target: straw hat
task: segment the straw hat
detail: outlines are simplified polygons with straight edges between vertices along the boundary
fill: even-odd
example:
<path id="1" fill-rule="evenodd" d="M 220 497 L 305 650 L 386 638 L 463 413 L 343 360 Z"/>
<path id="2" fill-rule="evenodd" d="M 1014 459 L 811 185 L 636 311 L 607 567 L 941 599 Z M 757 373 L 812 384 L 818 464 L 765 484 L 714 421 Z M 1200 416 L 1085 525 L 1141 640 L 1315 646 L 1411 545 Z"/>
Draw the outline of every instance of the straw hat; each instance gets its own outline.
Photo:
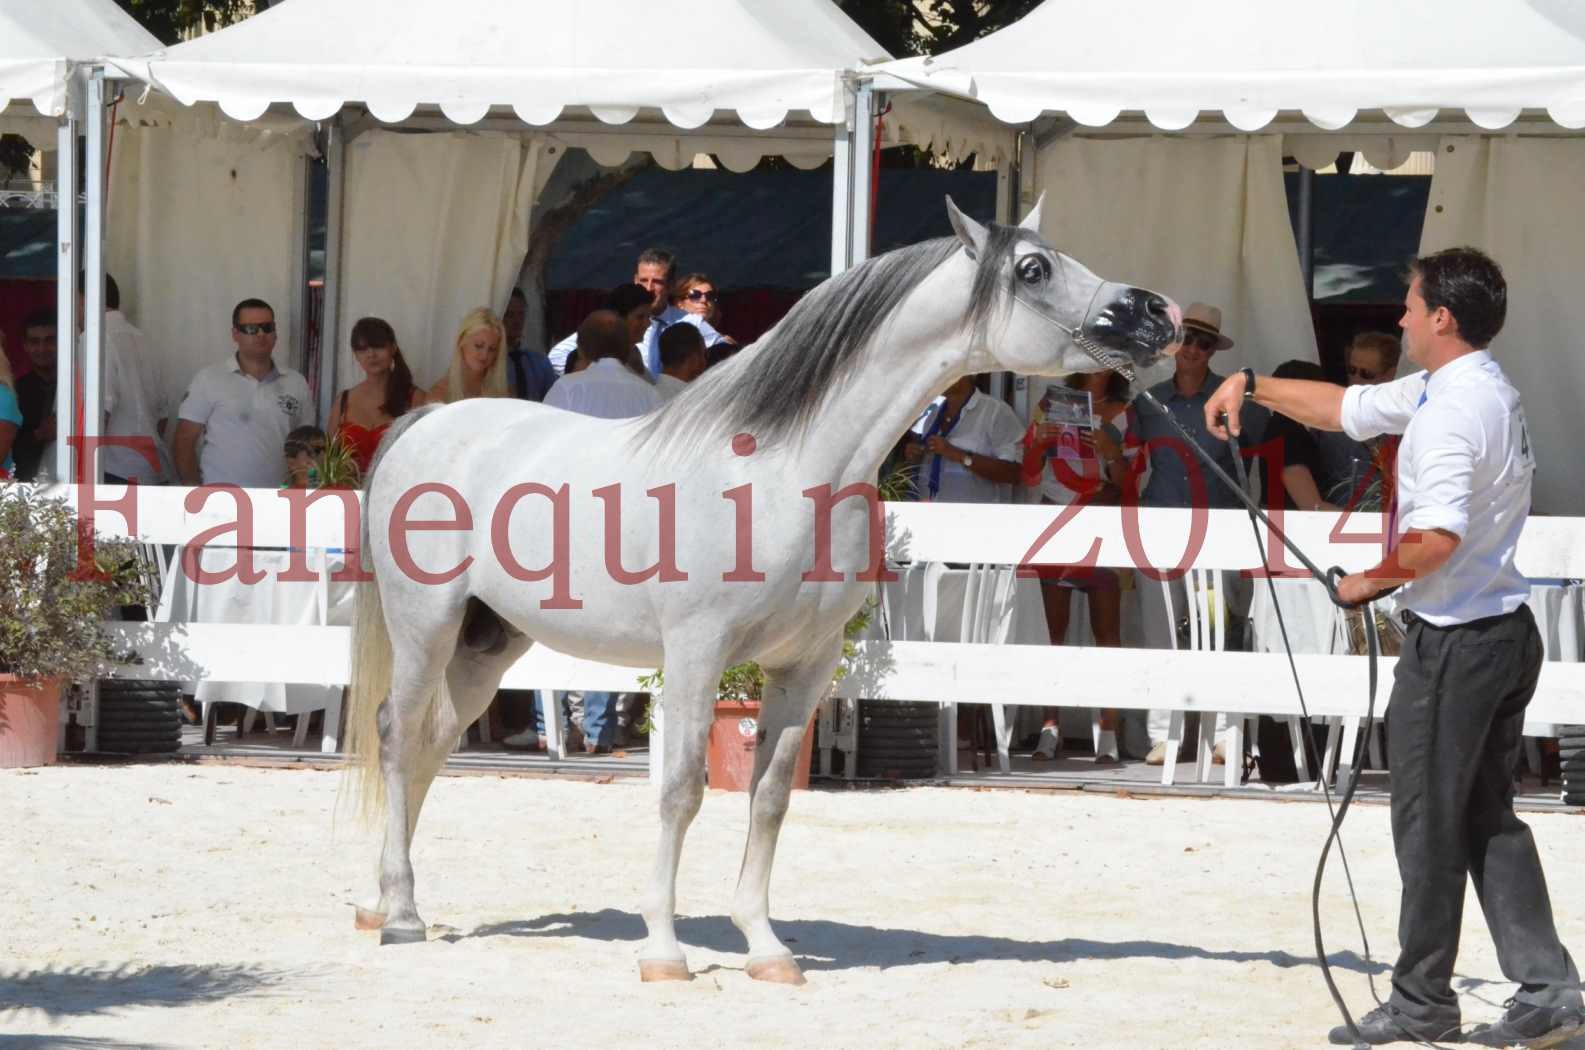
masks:
<path id="1" fill-rule="evenodd" d="M 1222 315 L 1220 308 L 1196 301 L 1188 307 L 1184 314 L 1182 323 L 1184 327 L 1215 338 L 1214 350 L 1230 349 L 1235 342 L 1221 331 Z"/>

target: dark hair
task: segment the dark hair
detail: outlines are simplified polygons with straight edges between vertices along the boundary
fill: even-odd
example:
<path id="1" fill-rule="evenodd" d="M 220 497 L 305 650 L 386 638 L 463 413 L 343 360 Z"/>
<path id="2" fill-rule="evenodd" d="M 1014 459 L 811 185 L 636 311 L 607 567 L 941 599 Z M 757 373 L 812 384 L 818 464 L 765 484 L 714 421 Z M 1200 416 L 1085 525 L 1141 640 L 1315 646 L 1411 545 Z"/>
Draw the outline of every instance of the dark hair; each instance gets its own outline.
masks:
<path id="1" fill-rule="evenodd" d="M 386 379 L 386 394 L 382 407 L 383 412 L 394 419 L 407 411 L 411 404 L 414 385 L 412 374 L 402 354 L 392 327 L 386 320 L 375 317 L 363 317 L 356 322 L 351 330 L 350 343 L 354 351 L 363 347 L 391 348 L 393 353 L 392 368 Z"/>
<path id="2" fill-rule="evenodd" d="M 650 307 L 653 303 L 653 296 L 640 285 L 628 283 L 614 287 L 606 296 L 601 308 L 612 311 L 624 318 L 629 313 L 641 306 Z"/>
<path id="3" fill-rule="evenodd" d="M 627 338 L 625 323 L 620 315 L 609 310 L 602 309 L 592 312 L 580 325 L 577 335 L 577 345 L 586 360 L 592 363 L 607 357 L 624 359 L 632 344 Z"/>
<path id="4" fill-rule="evenodd" d="M 668 284 L 671 280 L 675 267 L 675 255 L 666 249 L 655 247 L 651 247 L 642 251 L 638 257 L 636 265 L 658 265 L 664 267 Z"/>
<path id="5" fill-rule="evenodd" d="M 312 425 L 304 425 L 295 428 L 289 432 L 284 441 L 285 454 L 289 456 L 295 455 L 308 450 L 309 443 L 316 440 L 322 443 L 326 442 L 326 435 L 319 427 Z"/>
<path id="6" fill-rule="evenodd" d="M 55 310 L 51 308 L 39 308 L 29 313 L 24 319 L 21 327 L 24 334 L 30 330 L 38 328 L 57 328 L 57 316 Z"/>
<path id="7" fill-rule="evenodd" d="M 240 322 L 240 313 L 247 309 L 265 309 L 270 311 L 273 319 L 274 311 L 270 304 L 258 298 L 245 298 L 234 307 L 232 314 L 232 325 L 234 329 Z"/>
<path id="8" fill-rule="evenodd" d="M 1497 336 L 1504 324 L 1507 304 L 1507 286 L 1500 266 L 1486 254 L 1472 247 L 1455 247 L 1417 258 L 1410 263 L 1410 276 L 1420 278 L 1422 296 L 1429 311 L 1446 307 L 1453 317 L 1461 340 L 1478 349 L 1485 348 Z"/>
<path id="9" fill-rule="evenodd" d="M 740 344 L 723 339 L 707 349 L 707 359 L 706 370 L 725 361 L 743 349 Z"/>
<path id="10" fill-rule="evenodd" d="M 1115 370 L 1109 370 L 1107 382 L 1103 395 L 1104 400 L 1128 402 L 1130 393 L 1130 384 L 1127 378 Z M 1066 385 L 1074 389 L 1082 389 L 1085 373 L 1072 373 L 1067 378 Z"/>
<path id="11" fill-rule="evenodd" d="M 1319 364 L 1310 361 L 1299 359 L 1293 359 L 1284 362 L 1275 369 L 1272 374 L 1273 378 L 1306 380 L 1311 381 L 1326 381 L 1325 372 Z"/>
<path id="12" fill-rule="evenodd" d="M 120 303 L 120 297 L 119 288 L 113 277 L 109 273 L 105 273 L 104 305 L 108 309 L 119 309 Z M 87 281 L 86 272 L 80 269 L 78 277 L 79 288 L 85 288 Z"/>
<path id="13" fill-rule="evenodd" d="M 1374 351 L 1381 355 L 1385 371 L 1389 373 L 1395 372 L 1399 361 L 1402 345 L 1400 338 L 1385 332 L 1375 331 L 1358 332 L 1350 341 L 1344 354 L 1355 349 Z"/>
<path id="14" fill-rule="evenodd" d="M 706 349 L 702 333 L 697 326 L 686 321 L 679 321 L 662 330 L 658 341 L 660 358 L 663 369 L 679 367 L 695 354 L 702 352 Z"/>

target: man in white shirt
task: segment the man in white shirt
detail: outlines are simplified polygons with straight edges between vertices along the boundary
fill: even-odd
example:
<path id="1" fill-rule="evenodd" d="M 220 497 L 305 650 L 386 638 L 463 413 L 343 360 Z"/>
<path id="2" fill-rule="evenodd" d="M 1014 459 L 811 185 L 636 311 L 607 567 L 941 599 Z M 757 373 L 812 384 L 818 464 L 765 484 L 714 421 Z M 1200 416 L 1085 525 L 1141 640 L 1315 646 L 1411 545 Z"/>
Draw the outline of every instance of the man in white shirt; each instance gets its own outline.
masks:
<path id="1" fill-rule="evenodd" d="M 1023 426 L 1009 405 L 977 391 L 973 376 L 963 376 L 924 412 L 906 437 L 905 459 L 920 466 L 914 485 L 921 502 L 1011 503 L 1013 486 L 1020 481 Z"/>
<path id="2" fill-rule="evenodd" d="M 661 404 L 661 399 L 654 386 L 631 371 L 623 361 L 631 346 L 626 340 L 627 331 L 622 318 L 612 311 L 598 310 L 588 316 L 578 330 L 578 347 L 591 363 L 588 367 L 572 375 L 563 376 L 550 390 L 543 403 L 548 406 L 607 419 L 624 419 L 644 414 Z"/>
<path id="3" fill-rule="evenodd" d="M 1476 249 L 1455 248 L 1416 260 L 1401 325 L 1406 357 L 1424 370 L 1390 383 L 1339 388 L 1326 383 L 1258 378 L 1248 369 L 1228 379 L 1205 406 L 1207 424 L 1219 437 L 1239 430 L 1238 413 L 1246 397 L 1311 427 L 1344 431 L 1357 440 L 1399 432 L 1397 518 L 1388 528 L 1392 548 L 1375 568 L 1343 578 L 1337 589 L 1346 602 L 1366 602 L 1402 584 L 1398 605 L 1408 627 L 1387 712 L 1393 836 L 1402 882 L 1398 958 L 1390 1000 L 1357 1023 L 1366 1043 L 1445 1039 L 1460 1028 L 1460 1007 L 1452 986 L 1467 876 L 1472 878 L 1506 978 L 1520 986 L 1502 1019 L 1465 1035 L 1463 1040 L 1489 1046 L 1556 1045 L 1585 1027 L 1578 973 L 1557 932 L 1532 832 L 1514 813 L 1512 798 L 1525 709 L 1535 690 L 1543 657 L 1542 642 L 1526 602 L 1530 586 L 1514 565 L 1514 553 L 1528 513 L 1535 463 L 1519 395 L 1486 348 L 1504 324 L 1508 292 L 1499 266 Z M 1333 1044 L 1355 1042 L 1345 1025 L 1329 1033 Z"/>
<path id="4" fill-rule="evenodd" d="M 172 448 L 182 484 L 232 484 L 245 487 L 278 488 L 285 474 L 283 444 L 288 433 L 300 425 L 314 422 L 314 409 L 307 382 L 299 372 L 275 365 L 276 326 L 272 307 L 261 300 L 248 298 L 237 304 L 232 313 L 232 337 L 236 348 L 231 360 L 205 368 L 194 377 L 181 404 Z"/>
<path id="5" fill-rule="evenodd" d="M 640 349 L 651 324 L 652 298 L 648 290 L 635 284 L 630 283 L 615 287 L 606 296 L 599 309 L 613 311 L 624 319 L 628 336 L 635 350 Z M 569 359 L 579 343 L 576 330 L 551 347 L 547 359 L 558 376 L 565 373 Z"/>
<path id="6" fill-rule="evenodd" d="M 695 326 L 686 324 L 675 324 L 663 332 L 659 343 L 663 371 L 656 379 L 655 389 L 664 401 L 670 401 L 705 370 L 708 362 L 708 352 L 701 334 Z"/>
<path id="7" fill-rule="evenodd" d="M 162 438 L 167 413 L 158 364 L 148 354 L 143 333 L 129 322 L 120 309 L 119 289 L 113 277 L 105 274 L 104 371 L 103 405 L 106 413 L 104 437 L 149 439 L 155 463 L 138 448 L 120 445 L 104 445 L 98 453 L 98 464 L 108 482 L 162 483 L 168 479 L 169 452 L 165 450 Z"/>
<path id="8" fill-rule="evenodd" d="M 606 419 L 624 419 L 643 415 L 663 403 L 656 387 L 630 370 L 623 359 L 633 350 L 625 320 L 613 310 L 597 310 L 587 317 L 576 333 L 578 351 L 592 362 L 588 367 L 561 378 L 551 387 L 543 402 L 546 406 Z M 588 753 L 609 753 L 616 736 L 616 694 L 607 692 L 585 692 L 582 697 L 584 750 Z M 543 726 L 542 704 L 535 703 L 538 726 L 504 738 L 503 745 L 512 748 L 536 749 Z M 556 707 L 564 706 L 558 692 Z"/>

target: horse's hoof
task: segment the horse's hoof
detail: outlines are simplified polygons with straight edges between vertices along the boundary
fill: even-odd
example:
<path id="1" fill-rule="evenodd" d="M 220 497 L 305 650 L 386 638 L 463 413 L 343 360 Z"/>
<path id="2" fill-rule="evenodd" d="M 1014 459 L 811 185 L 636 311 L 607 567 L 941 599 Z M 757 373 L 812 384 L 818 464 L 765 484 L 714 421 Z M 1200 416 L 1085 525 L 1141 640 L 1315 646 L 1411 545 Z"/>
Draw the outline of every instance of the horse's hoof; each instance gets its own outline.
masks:
<path id="1" fill-rule="evenodd" d="M 664 981 L 690 981 L 693 977 L 685 961 L 679 960 L 639 960 L 639 966 L 641 981 L 646 983 Z"/>
<path id="2" fill-rule="evenodd" d="M 748 976 L 753 980 L 799 986 L 807 983 L 800 967 L 791 955 L 749 960 L 746 969 Z"/>
<path id="3" fill-rule="evenodd" d="M 427 931 L 423 928 L 406 928 L 386 926 L 382 926 L 380 933 L 380 942 L 382 946 L 397 944 L 423 943 L 426 939 Z"/>
<path id="4" fill-rule="evenodd" d="M 384 925 L 386 918 L 385 914 L 360 907 L 355 907 L 355 929 L 369 931 L 381 929 Z"/>

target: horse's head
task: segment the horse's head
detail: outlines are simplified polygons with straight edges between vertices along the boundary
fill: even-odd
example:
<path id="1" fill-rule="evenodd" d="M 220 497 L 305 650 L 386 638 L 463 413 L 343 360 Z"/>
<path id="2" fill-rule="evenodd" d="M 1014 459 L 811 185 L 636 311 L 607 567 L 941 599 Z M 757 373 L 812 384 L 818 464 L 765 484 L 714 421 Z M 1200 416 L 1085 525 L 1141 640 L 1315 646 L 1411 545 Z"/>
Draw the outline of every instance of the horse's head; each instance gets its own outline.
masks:
<path id="1" fill-rule="evenodd" d="M 1054 249 L 1039 233 L 1040 203 L 1018 227 L 984 226 L 963 214 L 948 197 L 947 205 L 952 225 L 969 258 L 977 264 L 973 293 L 976 341 L 1002 368 L 1024 374 L 1049 375 L 1115 369 L 1129 378 L 1173 351 L 1181 341 L 1181 309 L 1169 299 L 1149 290 L 1103 280 L 1074 259 Z M 1005 313 L 1006 324 L 993 327 L 988 322 L 993 312 Z"/>

